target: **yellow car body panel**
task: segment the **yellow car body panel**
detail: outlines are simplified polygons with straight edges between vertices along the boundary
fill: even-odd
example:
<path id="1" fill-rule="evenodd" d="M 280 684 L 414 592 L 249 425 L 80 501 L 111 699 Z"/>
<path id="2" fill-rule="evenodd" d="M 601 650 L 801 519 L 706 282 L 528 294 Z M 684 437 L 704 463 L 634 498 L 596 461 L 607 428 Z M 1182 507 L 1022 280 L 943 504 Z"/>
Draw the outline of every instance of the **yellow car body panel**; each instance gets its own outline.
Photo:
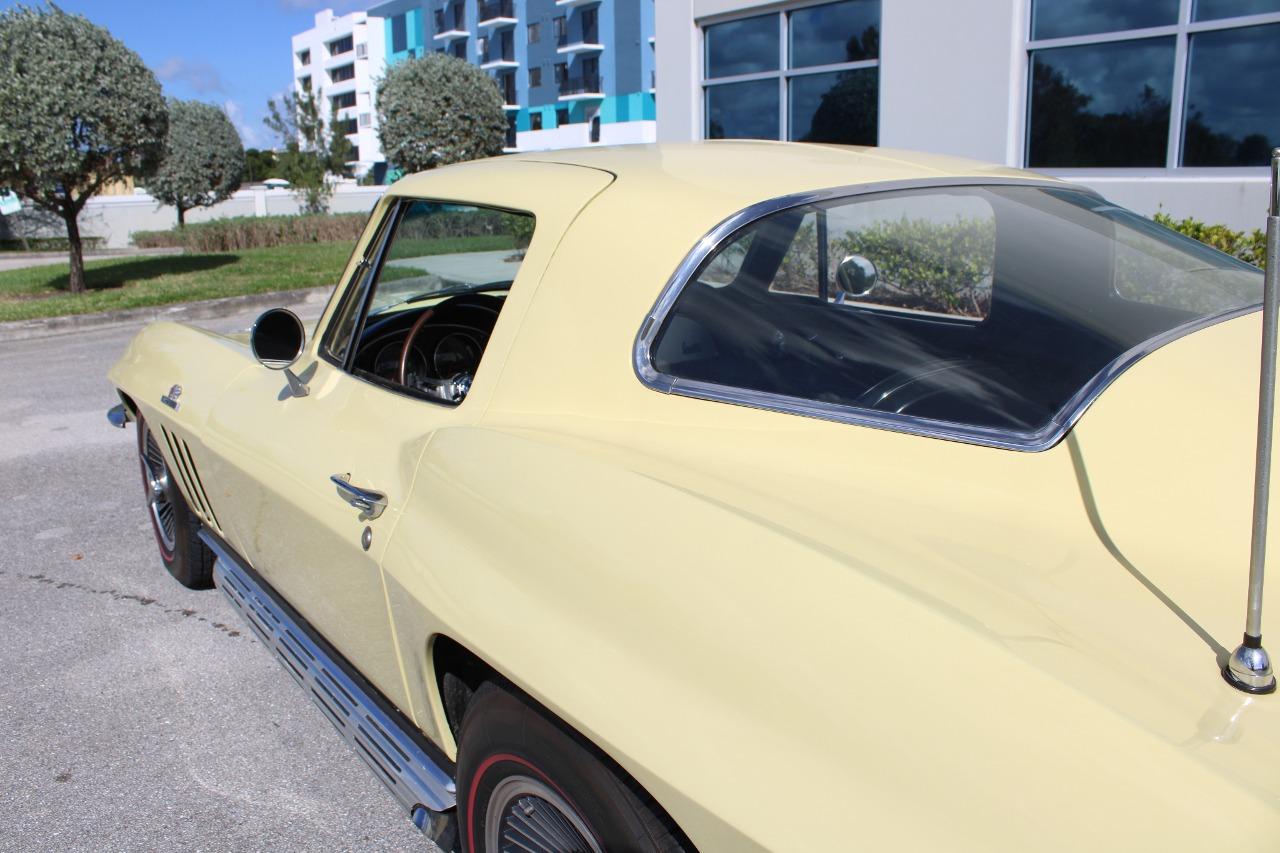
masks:
<path id="1" fill-rule="evenodd" d="M 534 239 L 466 403 L 450 411 L 369 385 L 293 447 L 277 439 L 219 448 L 232 417 L 250 423 L 296 408 L 300 424 L 332 386 L 356 381 L 317 359 L 314 340 L 299 365 L 320 364 L 311 398 L 278 400 L 282 379 L 251 362 L 244 343 L 175 326 L 156 326 L 142 333 L 110 377 L 142 410 L 248 471 L 296 469 L 289 457 L 351 440 L 353 481 L 360 442 L 394 411 L 384 472 L 396 494 L 375 536 L 386 609 L 359 613 L 338 648 L 354 660 L 376 660 L 367 673 L 447 753 L 455 749 L 432 672 L 432 643 L 445 636 L 470 650 L 577 729 L 637 778 L 702 850 L 937 849 L 953 850 L 1274 849 L 1280 815 L 1280 700 L 1233 691 L 1217 671 L 1243 626 L 1257 370 L 1258 314 L 1223 322 L 1160 347 L 1115 380 L 1060 443 L 1040 453 L 1021 453 L 658 393 L 636 379 L 631 351 L 641 323 L 676 266 L 708 229 L 760 199 L 833 186 L 941 178 L 1033 178 L 1027 173 L 899 152 L 731 143 L 537 154 L 438 170 L 402 180 L 392 193 L 529 210 L 538 218 Z M 253 525 L 260 508 L 247 507 L 224 534 L 251 562 L 274 531 Z M 331 531 L 353 541 L 361 526 L 335 497 Z M 188 389 L 176 413 L 157 400 L 176 381 Z M 235 409 L 209 409 L 225 393 Z"/>

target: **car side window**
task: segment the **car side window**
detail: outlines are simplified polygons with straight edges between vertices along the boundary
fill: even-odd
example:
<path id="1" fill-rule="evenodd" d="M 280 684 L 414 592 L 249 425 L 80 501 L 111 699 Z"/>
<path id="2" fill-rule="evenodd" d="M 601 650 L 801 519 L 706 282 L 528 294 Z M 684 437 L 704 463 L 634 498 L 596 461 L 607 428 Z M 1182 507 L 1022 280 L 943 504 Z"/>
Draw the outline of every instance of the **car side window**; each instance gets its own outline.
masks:
<path id="1" fill-rule="evenodd" d="M 385 211 L 376 233 L 369 243 L 353 275 L 351 284 L 345 291 L 338 308 L 328 326 L 322 339 L 321 352 L 332 362 L 339 365 L 346 365 L 360 316 L 360 309 L 373 277 L 378 253 L 398 211 L 395 205 Z"/>
<path id="2" fill-rule="evenodd" d="M 468 392 L 506 298 L 515 281 L 535 227 L 531 214 L 475 205 L 419 199 L 400 201 L 389 213 L 361 266 L 360 275 L 331 325 L 333 342 L 328 351 L 355 375 L 395 390 L 445 404 L 460 404 Z"/>
<path id="3" fill-rule="evenodd" d="M 785 208 L 744 225 L 704 259 L 670 306 L 645 350 L 658 387 L 719 400 L 901 428 L 909 421 L 930 421 L 929 434 L 957 434 L 983 442 L 1033 443 L 1070 417 L 1070 409 L 1104 368 L 1168 330 L 1250 304 L 1258 295 L 1258 271 L 1115 208 L 1091 193 L 1070 188 L 1001 185 L 940 187 L 874 193 Z"/>

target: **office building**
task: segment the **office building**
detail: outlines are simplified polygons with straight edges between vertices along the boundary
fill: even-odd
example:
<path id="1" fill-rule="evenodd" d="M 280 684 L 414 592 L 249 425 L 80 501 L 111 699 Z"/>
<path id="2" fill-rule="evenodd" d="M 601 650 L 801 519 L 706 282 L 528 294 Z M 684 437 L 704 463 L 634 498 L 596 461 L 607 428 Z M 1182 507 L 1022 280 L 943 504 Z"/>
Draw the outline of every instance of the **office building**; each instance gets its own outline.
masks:
<path id="1" fill-rule="evenodd" d="M 659 0 L 656 23 L 658 136 L 663 140 L 746 137 L 870 145 L 940 152 L 1029 168 L 1074 180 L 1146 215 L 1159 211 L 1245 228 L 1261 227 L 1266 213 L 1270 148 L 1280 145 L 1280 90 L 1271 82 L 1280 77 L 1280 0 L 992 0 L 953 2 L 934 0 L 770 0 Z"/>

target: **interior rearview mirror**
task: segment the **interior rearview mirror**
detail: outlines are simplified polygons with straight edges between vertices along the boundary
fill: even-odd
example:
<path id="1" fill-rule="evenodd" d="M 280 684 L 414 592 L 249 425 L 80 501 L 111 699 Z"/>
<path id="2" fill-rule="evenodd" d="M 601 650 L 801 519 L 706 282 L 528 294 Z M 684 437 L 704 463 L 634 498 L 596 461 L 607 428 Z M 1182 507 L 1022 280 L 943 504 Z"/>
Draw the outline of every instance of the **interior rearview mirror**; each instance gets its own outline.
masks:
<path id="1" fill-rule="evenodd" d="M 877 268 L 871 260 L 861 255 L 849 255 L 842 260 L 837 268 L 836 281 L 838 288 L 844 296 L 864 296 L 870 293 L 877 283 L 878 277 Z"/>
<path id="2" fill-rule="evenodd" d="M 305 330 L 303 324 L 293 312 L 283 308 L 272 308 L 260 315 L 255 322 L 250 333 L 250 343 L 253 354 L 260 363 L 273 370 L 283 370 L 292 365 L 302 353 L 305 342 Z"/>

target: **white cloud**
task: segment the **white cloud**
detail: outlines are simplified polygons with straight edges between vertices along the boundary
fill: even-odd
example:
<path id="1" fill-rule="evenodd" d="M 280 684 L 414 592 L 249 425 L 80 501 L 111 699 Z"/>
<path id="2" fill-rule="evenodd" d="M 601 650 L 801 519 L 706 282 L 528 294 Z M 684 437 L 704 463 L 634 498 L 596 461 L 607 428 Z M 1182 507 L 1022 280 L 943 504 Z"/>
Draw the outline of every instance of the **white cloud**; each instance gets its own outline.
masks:
<path id="1" fill-rule="evenodd" d="M 268 142 L 265 131 L 255 126 L 255 122 L 246 121 L 244 111 L 238 102 L 228 99 L 223 103 L 223 108 L 229 118 L 240 134 L 242 142 L 246 148 L 264 148 Z"/>
<path id="2" fill-rule="evenodd" d="M 218 71 L 212 65 L 202 62 L 193 62 L 177 57 L 171 57 L 160 64 L 154 71 L 161 81 L 168 83 L 184 83 L 198 94 L 225 93 L 227 88 Z"/>

